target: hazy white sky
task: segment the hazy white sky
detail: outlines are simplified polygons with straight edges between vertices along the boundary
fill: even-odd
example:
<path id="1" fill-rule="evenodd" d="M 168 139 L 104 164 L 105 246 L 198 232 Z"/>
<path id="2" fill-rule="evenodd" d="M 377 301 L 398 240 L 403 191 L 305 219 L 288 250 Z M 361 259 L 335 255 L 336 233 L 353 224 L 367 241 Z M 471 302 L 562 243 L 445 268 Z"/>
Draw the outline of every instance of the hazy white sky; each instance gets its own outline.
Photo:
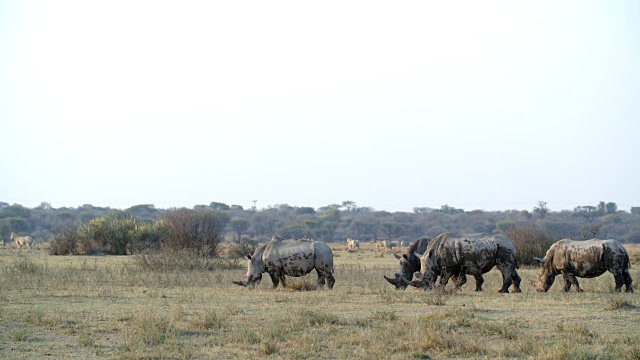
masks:
<path id="1" fill-rule="evenodd" d="M 152 204 L 160 208 L 222 202 L 246 207 L 279 204 L 319 207 L 348 200 L 380 210 L 409 211 L 414 207 L 439 207 L 444 204 L 470 210 L 532 209 L 538 201 L 547 201 L 552 211 L 612 201 L 624 210 L 640 205 L 640 1 L 459 1 L 455 2 L 157 1 L 0 1 L 0 132 L 3 146 L 0 152 L 0 201 L 34 207 L 46 200 L 54 207 L 89 205 L 125 208 L 138 204 Z"/>

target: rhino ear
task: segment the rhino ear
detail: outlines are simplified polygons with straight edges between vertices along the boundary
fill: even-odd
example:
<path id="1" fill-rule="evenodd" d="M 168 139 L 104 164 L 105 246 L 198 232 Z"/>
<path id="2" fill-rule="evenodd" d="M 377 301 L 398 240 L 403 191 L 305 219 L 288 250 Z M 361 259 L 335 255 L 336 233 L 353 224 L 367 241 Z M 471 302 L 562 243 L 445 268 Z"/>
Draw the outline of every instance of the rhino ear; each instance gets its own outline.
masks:
<path id="1" fill-rule="evenodd" d="M 251 255 L 247 254 L 246 256 L 245 254 L 245 259 L 247 260 L 251 260 Z"/>
<path id="2" fill-rule="evenodd" d="M 428 258 L 433 259 L 434 262 L 437 267 L 437 257 L 435 255 L 436 249 L 431 249 L 428 254 Z"/>
<path id="3" fill-rule="evenodd" d="M 541 258 L 533 257 L 536 262 L 540 264 L 544 264 L 546 260 L 546 258 Z"/>

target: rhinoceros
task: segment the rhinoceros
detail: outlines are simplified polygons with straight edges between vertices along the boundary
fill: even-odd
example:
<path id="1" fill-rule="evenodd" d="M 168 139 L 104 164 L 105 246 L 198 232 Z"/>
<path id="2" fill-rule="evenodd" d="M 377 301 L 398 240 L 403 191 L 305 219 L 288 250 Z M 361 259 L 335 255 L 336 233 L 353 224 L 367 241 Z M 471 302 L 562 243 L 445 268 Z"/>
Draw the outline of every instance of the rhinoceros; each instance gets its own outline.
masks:
<path id="1" fill-rule="evenodd" d="M 409 246 L 406 252 L 401 256 L 396 253 L 393 254 L 399 261 L 399 269 L 395 274 L 395 278 L 390 278 L 383 275 L 385 279 L 399 290 L 405 290 L 412 279 L 415 273 L 420 271 L 421 266 L 420 257 L 426 250 L 431 238 L 424 237 L 416 240 L 411 244 Z M 482 284 L 484 280 L 481 275 L 475 275 L 476 280 L 476 284 Z M 457 281 L 457 274 L 452 274 L 450 278 L 454 281 Z M 460 286 L 466 283 L 466 276 L 460 281 Z"/>
<path id="2" fill-rule="evenodd" d="M 624 284 L 627 292 L 633 292 L 632 281 L 629 271 L 630 263 L 629 256 L 625 248 L 617 240 L 603 240 L 594 238 L 590 240 L 578 241 L 563 239 L 551 245 L 543 259 L 533 257 L 541 265 L 541 270 L 536 280 L 531 283 L 538 292 L 545 292 L 549 290 L 558 274 L 562 274 L 564 279 L 564 291 L 569 291 L 573 284 L 578 292 L 583 291 L 580 287 L 576 277 L 587 278 L 597 277 L 608 271 L 614 275 L 615 283 L 614 291 L 619 292 Z"/>
<path id="3" fill-rule="evenodd" d="M 286 241 L 276 238 L 258 247 L 252 255 L 246 255 L 245 259 L 249 260 L 247 273 L 242 281 L 232 281 L 236 284 L 253 289 L 261 282 L 263 272 L 269 273 L 275 290 L 281 280 L 283 287 L 286 287 L 285 275 L 296 277 L 304 276 L 315 268 L 318 276 L 317 284 L 322 287 L 327 281 L 329 289 L 332 289 L 336 280 L 333 276 L 333 252 L 324 242 L 303 240 Z"/>
<path id="4" fill-rule="evenodd" d="M 399 261 L 399 268 L 395 275 L 395 278 L 390 278 L 383 275 L 386 280 L 397 288 L 404 290 L 409 285 L 401 279 L 405 279 L 411 281 L 414 273 L 420 270 L 420 260 L 416 253 L 423 254 L 425 251 L 431 239 L 424 237 L 416 240 L 410 245 L 405 253 L 401 256 L 396 253 L 394 255 Z"/>
<path id="5" fill-rule="evenodd" d="M 472 234 L 463 234 L 443 233 L 430 242 L 425 252 L 420 258 L 421 266 L 420 273 L 416 274 L 417 280 L 411 282 L 403 280 L 411 285 L 419 287 L 426 288 L 434 284 L 437 276 L 441 275 L 440 284 L 443 286 L 447 284 L 449 279 L 452 275 L 457 275 L 456 287 L 462 286 L 466 281 L 466 274 L 473 275 L 476 279 L 476 291 L 482 291 L 483 274 L 489 272 L 495 265 L 502 274 L 503 278 L 503 285 L 499 292 L 508 293 L 509 287 L 513 284 L 514 292 L 521 292 L 520 287 L 521 278 L 516 271 L 519 267 L 516 249 L 511 240 L 503 234 L 490 235 L 482 233 Z"/>

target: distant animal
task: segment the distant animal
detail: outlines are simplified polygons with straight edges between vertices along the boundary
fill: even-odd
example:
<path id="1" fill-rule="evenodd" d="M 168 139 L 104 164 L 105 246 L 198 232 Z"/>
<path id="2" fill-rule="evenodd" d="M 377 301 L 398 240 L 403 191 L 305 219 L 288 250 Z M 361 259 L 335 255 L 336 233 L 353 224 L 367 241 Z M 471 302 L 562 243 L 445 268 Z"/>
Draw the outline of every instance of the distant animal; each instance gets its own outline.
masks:
<path id="1" fill-rule="evenodd" d="M 551 245 L 544 258 L 534 258 L 540 265 L 541 269 L 536 281 L 531 281 L 537 292 L 545 292 L 549 290 L 558 274 L 562 274 L 564 281 L 564 291 L 568 292 L 573 284 L 578 292 L 582 292 L 576 277 L 585 278 L 592 278 L 597 277 L 608 271 L 613 274 L 615 282 L 615 292 L 620 292 L 624 284 L 626 292 L 632 293 L 632 279 L 629 272 L 630 263 L 629 256 L 624 246 L 615 240 L 603 240 L 594 238 L 590 240 L 578 241 L 563 239 Z"/>
<path id="2" fill-rule="evenodd" d="M 392 251 L 393 246 L 391 242 L 392 241 L 373 238 L 371 242 L 373 244 L 375 244 L 378 250 L 382 251 L 386 250 L 387 251 Z"/>
<path id="3" fill-rule="evenodd" d="M 25 236 L 20 236 L 14 232 L 12 232 L 10 236 L 11 240 L 15 242 L 17 248 L 21 249 L 23 245 L 24 246 L 28 247 L 28 252 L 30 252 L 33 245 L 34 241 L 33 237 L 29 235 Z"/>
<path id="4" fill-rule="evenodd" d="M 350 250 L 356 250 L 360 248 L 360 244 L 359 240 L 355 240 L 349 237 L 348 239 L 347 237 L 347 249 Z"/>
<path id="5" fill-rule="evenodd" d="M 315 269 L 318 275 L 317 284 L 322 287 L 327 282 L 329 289 L 333 288 L 335 281 L 333 274 L 333 253 L 325 242 L 301 240 L 291 241 L 284 241 L 277 238 L 258 247 L 253 254 L 245 257 L 249 261 L 247 272 L 242 281 L 233 281 L 235 284 L 253 289 L 261 282 L 263 272 L 267 272 L 270 276 L 275 290 L 281 281 L 284 288 L 286 285 L 285 275 L 296 277 L 304 276 Z"/>
<path id="6" fill-rule="evenodd" d="M 466 274 L 474 275 L 476 279 L 476 291 L 482 291 L 483 280 L 481 275 L 488 272 L 495 266 L 502 273 L 503 281 L 502 287 L 499 292 L 505 293 L 509 292 L 509 288 L 512 284 L 515 292 L 521 292 L 520 287 L 521 278 L 516 271 L 519 267 L 516 249 L 511 240 L 503 234 L 490 235 L 482 233 L 472 234 L 463 234 L 443 233 L 430 242 L 424 254 L 420 257 L 421 265 L 420 273 L 416 274 L 417 280 L 408 283 L 414 286 L 425 288 L 433 286 L 438 275 L 440 275 L 440 285 L 445 286 L 452 275 L 457 275 L 456 287 L 462 286 L 466 280 Z"/>
<path id="7" fill-rule="evenodd" d="M 391 240 L 390 242 L 392 247 L 397 248 L 401 247 L 405 247 L 406 246 L 406 242 L 405 241 L 395 240 Z"/>

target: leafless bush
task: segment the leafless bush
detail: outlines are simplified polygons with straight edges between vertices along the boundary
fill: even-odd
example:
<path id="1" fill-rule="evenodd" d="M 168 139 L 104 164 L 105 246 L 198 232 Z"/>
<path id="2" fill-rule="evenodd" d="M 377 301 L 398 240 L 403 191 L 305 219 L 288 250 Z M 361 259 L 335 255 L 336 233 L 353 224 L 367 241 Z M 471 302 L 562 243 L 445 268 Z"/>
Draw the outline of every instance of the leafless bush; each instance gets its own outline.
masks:
<path id="1" fill-rule="evenodd" d="M 223 232 L 229 217 L 225 213 L 217 211 L 197 211 L 183 208 L 179 209 L 168 210 L 163 217 L 161 221 L 160 228 L 161 251 L 164 253 L 190 252 L 193 256 L 215 257 L 217 254 L 218 246 L 223 238 Z"/>
<path id="2" fill-rule="evenodd" d="M 78 232 L 78 227 L 75 225 L 68 225 L 64 227 L 55 231 L 53 240 L 51 242 L 49 248 L 49 255 L 70 255 L 77 254 L 77 249 L 78 243 L 80 238 Z"/>
<path id="3" fill-rule="evenodd" d="M 227 258 L 233 259 L 237 259 L 242 258 L 247 254 L 252 255 L 257 247 L 259 245 L 257 241 L 248 239 L 243 237 L 242 240 L 238 242 L 234 242 L 228 245 L 226 250 L 227 250 L 226 254 Z"/>
<path id="4" fill-rule="evenodd" d="M 523 225 L 505 233 L 513 242 L 517 250 L 519 265 L 534 265 L 535 263 L 533 257 L 543 257 L 551 245 L 556 241 L 550 233 L 543 231 L 537 229 L 534 224 Z"/>

